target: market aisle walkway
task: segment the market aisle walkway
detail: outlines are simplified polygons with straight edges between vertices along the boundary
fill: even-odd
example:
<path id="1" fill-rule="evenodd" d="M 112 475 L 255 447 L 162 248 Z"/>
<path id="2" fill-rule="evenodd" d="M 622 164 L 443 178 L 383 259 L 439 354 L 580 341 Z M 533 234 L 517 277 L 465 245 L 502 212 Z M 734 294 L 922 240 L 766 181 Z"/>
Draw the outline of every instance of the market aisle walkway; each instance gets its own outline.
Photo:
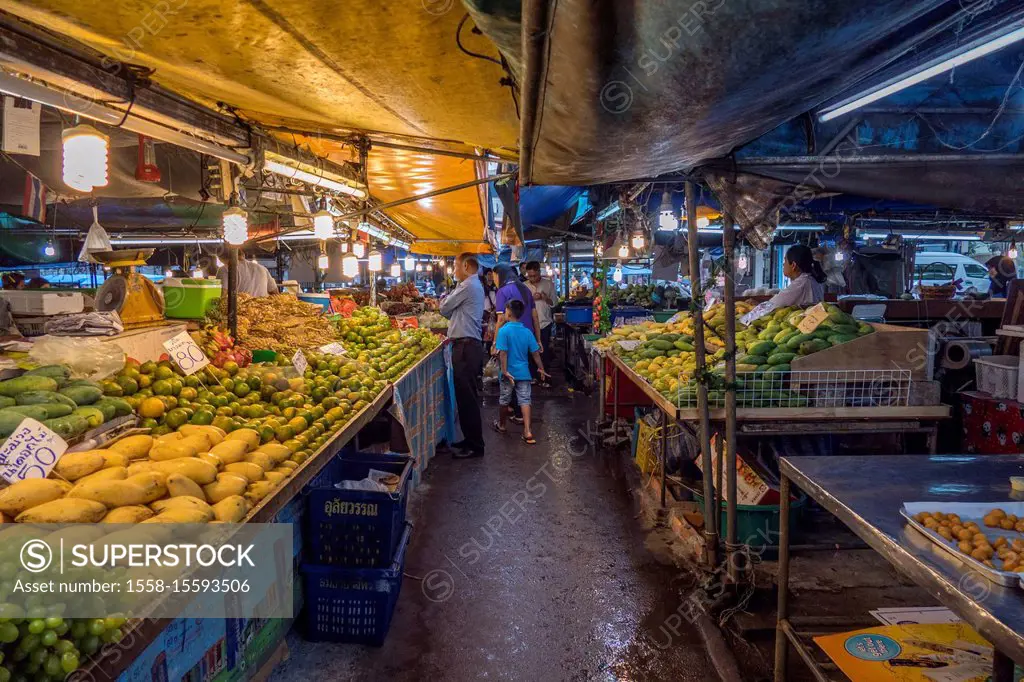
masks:
<path id="1" fill-rule="evenodd" d="M 641 680 L 678 682 L 716 679 L 697 636 L 684 626 L 672 634 L 680 587 L 671 583 L 678 572 L 657 563 L 644 547 L 644 536 L 619 482 L 611 477 L 605 464 L 590 457 L 574 458 L 571 436 L 594 407 L 582 397 L 541 399 L 539 406 L 543 421 L 534 429 L 540 443 L 531 449 L 514 434 L 502 437 L 488 428 L 486 458 L 459 462 L 442 453 L 433 460 L 413 506 L 416 526 L 406 567 L 407 575 L 389 638 L 381 649 L 304 642 L 293 632 L 289 639 L 290 660 L 275 671 L 273 680 L 302 682 L 364 680 Z M 489 424 L 496 408 L 485 407 L 485 423 Z"/>

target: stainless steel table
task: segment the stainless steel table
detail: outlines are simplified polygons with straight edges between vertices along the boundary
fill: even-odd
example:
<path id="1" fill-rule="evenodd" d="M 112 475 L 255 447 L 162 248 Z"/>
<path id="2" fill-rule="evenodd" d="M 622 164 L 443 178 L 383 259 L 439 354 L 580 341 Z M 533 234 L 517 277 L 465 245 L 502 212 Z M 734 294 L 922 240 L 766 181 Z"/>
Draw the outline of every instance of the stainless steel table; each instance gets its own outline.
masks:
<path id="1" fill-rule="evenodd" d="M 788 643 L 792 643 L 805 662 L 813 666 L 813 660 L 791 626 L 787 611 L 789 580 L 789 503 L 791 482 L 823 506 L 894 566 L 993 643 L 996 653 L 992 680 L 999 682 L 1013 680 L 1013 661 L 1024 664 L 1024 589 L 995 585 L 964 566 L 907 525 L 898 511 L 904 502 L 923 501 L 948 502 L 1011 501 L 1009 476 L 1024 475 L 1024 456 L 1004 455 L 976 456 L 972 455 L 920 456 L 886 456 L 797 457 L 781 459 L 781 499 L 778 608 L 775 656 L 775 682 L 786 681 Z M 827 679 L 812 668 L 817 679 Z"/>

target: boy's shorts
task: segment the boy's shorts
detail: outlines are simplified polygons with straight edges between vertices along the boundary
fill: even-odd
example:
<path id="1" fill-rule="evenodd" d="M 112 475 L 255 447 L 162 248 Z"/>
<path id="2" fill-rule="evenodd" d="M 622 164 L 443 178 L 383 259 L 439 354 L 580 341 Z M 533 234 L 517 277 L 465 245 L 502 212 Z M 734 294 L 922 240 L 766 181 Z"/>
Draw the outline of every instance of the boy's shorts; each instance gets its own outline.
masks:
<path id="1" fill-rule="evenodd" d="M 531 403 L 531 392 L 532 382 L 528 380 L 521 380 L 511 381 L 503 375 L 500 378 L 500 387 L 499 404 L 502 406 L 507 406 L 511 404 L 513 390 L 514 390 L 520 406 L 529 406 Z"/>

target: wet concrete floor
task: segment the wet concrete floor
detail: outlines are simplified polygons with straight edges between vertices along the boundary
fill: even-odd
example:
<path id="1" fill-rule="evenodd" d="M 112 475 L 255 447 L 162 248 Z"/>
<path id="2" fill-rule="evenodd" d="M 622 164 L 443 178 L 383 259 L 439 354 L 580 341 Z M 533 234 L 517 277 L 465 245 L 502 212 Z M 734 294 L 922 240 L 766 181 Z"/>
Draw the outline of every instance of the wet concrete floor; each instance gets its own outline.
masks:
<path id="1" fill-rule="evenodd" d="M 483 459 L 459 461 L 440 453 L 433 459 L 409 509 L 415 528 L 407 556 L 405 580 L 388 640 L 380 648 L 305 642 L 295 630 L 289 637 L 290 659 L 276 668 L 271 679 L 287 681 L 476 680 L 633 680 L 681 682 L 718 679 L 695 632 L 677 615 L 681 590 L 679 571 L 658 561 L 645 547 L 645 535 L 632 511 L 621 482 L 613 478 L 606 463 L 587 454 L 573 436 L 595 407 L 588 399 L 553 388 L 547 397 L 535 396 L 537 446 L 526 446 L 520 439 L 521 427 L 513 426 L 505 437 L 486 428 L 487 454 Z M 488 426 L 497 411 L 491 398 L 483 413 Z"/>

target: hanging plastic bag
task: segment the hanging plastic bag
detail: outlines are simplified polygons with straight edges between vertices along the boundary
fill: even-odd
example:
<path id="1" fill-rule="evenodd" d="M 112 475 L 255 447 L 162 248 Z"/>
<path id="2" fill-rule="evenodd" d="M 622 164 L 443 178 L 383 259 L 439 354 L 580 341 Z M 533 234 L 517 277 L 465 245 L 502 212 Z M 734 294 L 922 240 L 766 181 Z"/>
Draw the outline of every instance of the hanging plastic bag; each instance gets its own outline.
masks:
<path id="1" fill-rule="evenodd" d="M 92 206 L 93 222 L 88 232 L 81 251 L 78 258 L 79 262 L 96 263 L 100 262 L 92 256 L 92 253 L 97 252 L 109 251 L 113 250 L 109 236 L 98 220 L 98 206 Z"/>
<path id="2" fill-rule="evenodd" d="M 500 366 L 497 357 L 492 356 L 485 365 L 483 372 L 483 376 L 485 380 L 494 381 L 498 379 L 500 372 Z"/>
<path id="3" fill-rule="evenodd" d="M 39 365 L 66 364 L 71 367 L 74 376 L 95 380 L 109 376 L 123 369 L 125 365 L 125 353 L 116 343 L 103 342 L 96 338 L 46 336 L 36 340 L 29 354 L 30 359 Z"/>

